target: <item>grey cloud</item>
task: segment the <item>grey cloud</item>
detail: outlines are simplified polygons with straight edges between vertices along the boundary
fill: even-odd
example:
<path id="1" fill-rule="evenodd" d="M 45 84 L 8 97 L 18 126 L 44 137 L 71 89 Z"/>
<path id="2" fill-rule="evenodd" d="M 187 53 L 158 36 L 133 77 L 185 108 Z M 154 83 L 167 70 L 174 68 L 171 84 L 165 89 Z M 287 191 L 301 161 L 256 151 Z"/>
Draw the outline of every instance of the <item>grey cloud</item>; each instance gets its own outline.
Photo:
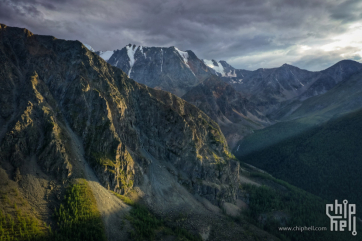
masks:
<path id="1" fill-rule="evenodd" d="M 354 53 L 361 50 L 361 49 L 353 47 L 346 47 L 338 50 L 326 52 L 321 50 L 319 51 L 313 51 L 313 54 L 307 55 L 306 55 L 295 61 L 292 64 L 299 67 L 310 70 L 315 71 L 323 69 L 325 69 L 338 62 L 344 59 L 350 59 L 358 61 L 362 59 L 360 57 L 353 54 Z M 341 55 L 344 54 L 344 56 Z"/>
<path id="2" fill-rule="evenodd" d="M 359 0 L 346 0 L 348 1 L 344 1 L 339 4 L 332 7 L 331 12 L 331 17 L 342 21 L 344 22 L 348 22 L 358 20 L 360 20 L 362 6 L 362 2 Z"/>
<path id="3" fill-rule="evenodd" d="M 300 53 L 287 51 L 276 60 L 260 53 L 265 53 L 290 49 L 294 46 L 315 42 L 325 43 L 333 36 L 348 31 L 348 23 L 360 21 L 362 9 L 360 1 L 352 0 L 341 1 L 307 0 L 300 1 L 280 0 L 197 0 L 193 1 L 171 0 L 134 0 L 130 1 L 106 0 L 67 0 L 63 1 L 51 0 L 19 0 L 15 1 L 5 0 L 0 3 L 0 22 L 9 25 L 28 28 L 35 33 L 54 35 L 59 38 L 76 39 L 89 44 L 95 49 L 102 50 L 119 49 L 129 43 L 141 44 L 147 46 L 176 46 L 182 50 L 191 49 L 201 58 L 211 58 L 232 61 L 236 68 L 255 68 L 268 66 L 282 62 L 295 61 L 303 57 Z M 298 64 L 309 66 L 313 57 L 309 56 L 304 62 L 300 60 Z M 247 63 L 236 59 L 241 56 L 255 56 L 246 58 L 253 63 Z M 314 68 L 322 68 L 324 64 L 315 63 Z"/>

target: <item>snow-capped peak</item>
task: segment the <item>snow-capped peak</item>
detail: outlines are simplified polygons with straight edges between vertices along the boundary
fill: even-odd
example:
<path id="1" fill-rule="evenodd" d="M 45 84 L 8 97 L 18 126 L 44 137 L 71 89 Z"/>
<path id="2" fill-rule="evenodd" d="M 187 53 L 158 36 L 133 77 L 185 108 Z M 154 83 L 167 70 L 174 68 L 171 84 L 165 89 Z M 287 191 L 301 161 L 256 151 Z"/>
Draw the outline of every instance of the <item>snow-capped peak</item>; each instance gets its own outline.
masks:
<path id="1" fill-rule="evenodd" d="M 218 73 L 222 75 L 220 76 L 226 76 L 226 74 L 224 68 L 220 62 L 220 61 L 218 62 L 214 60 L 211 60 L 203 59 L 201 60 L 205 63 L 204 64 L 213 69 Z"/>
<path id="2" fill-rule="evenodd" d="M 182 58 L 185 64 L 188 66 L 188 58 L 189 56 L 187 52 L 182 51 L 175 47 L 175 48 L 179 54 Z"/>
<path id="3" fill-rule="evenodd" d="M 176 47 L 174 47 L 175 49 L 181 57 L 183 60 L 183 61 L 186 65 L 191 71 L 193 74 L 194 75 L 195 75 L 192 70 L 188 64 L 188 60 L 189 56 L 188 52 L 185 52 L 180 50 Z"/>
<path id="4" fill-rule="evenodd" d="M 90 45 L 83 43 L 84 46 L 89 50 L 93 52 L 95 52 L 95 51 Z"/>

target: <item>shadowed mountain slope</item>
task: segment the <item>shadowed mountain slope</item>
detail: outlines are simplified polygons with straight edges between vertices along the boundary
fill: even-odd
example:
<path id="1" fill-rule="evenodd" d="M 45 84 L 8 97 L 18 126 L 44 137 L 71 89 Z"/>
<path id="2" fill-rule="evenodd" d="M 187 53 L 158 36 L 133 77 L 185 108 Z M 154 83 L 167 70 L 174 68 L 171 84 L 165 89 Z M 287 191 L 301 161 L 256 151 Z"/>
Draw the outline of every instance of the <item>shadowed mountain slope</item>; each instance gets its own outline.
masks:
<path id="1" fill-rule="evenodd" d="M 332 119 L 327 122 L 317 126 L 312 127 L 296 135 L 291 135 L 287 138 L 281 138 L 267 143 L 263 140 L 268 136 L 276 136 L 276 129 L 273 134 L 271 127 L 258 131 L 253 135 L 246 137 L 240 144 L 235 154 L 237 157 L 270 173 L 277 178 L 282 179 L 332 202 L 336 199 L 340 200 L 347 199 L 350 203 L 354 203 L 358 206 L 362 205 L 362 197 L 359 191 L 362 187 L 362 182 L 360 173 L 362 172 L 362 143 L 360 137 L 362 133 L 362 110 L 360 110 Z M 284 125 L 287 131 L 287 123 L 282 123 L 279 125 Z M 280 131 L 279 136 L 285 134 Z"/>

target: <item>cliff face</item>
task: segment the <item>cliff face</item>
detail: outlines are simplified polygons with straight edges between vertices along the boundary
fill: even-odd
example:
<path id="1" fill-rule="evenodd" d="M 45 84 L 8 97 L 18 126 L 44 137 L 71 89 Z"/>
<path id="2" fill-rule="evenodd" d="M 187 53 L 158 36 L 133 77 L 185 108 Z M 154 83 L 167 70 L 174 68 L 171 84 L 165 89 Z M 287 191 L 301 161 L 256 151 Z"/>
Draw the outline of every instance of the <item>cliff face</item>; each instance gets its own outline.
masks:
<path id="1" fill-rule="evenodd" d="M 77 41 L 66 41 L 47 36 L 34 35 L 27 30 L 0 25 L 0 123 L 2 127 L 0 134 L 0 155 L 3 161 L 10 163 L 9 174 L 14 173 L 29 161 L 30 157 L 34 158 L 43 171 L 54 176 L 57 180 L 63 182 L 74 174 L 77 158 L 68 151 L 71 137 L 66 130 L 72 128 L 83 144 L 87 161 L 91 164 L 102 184 L 106 187 L 119 193 L 126 193 L 135 188 L 150 205 L 158 199 L 176 195 L 166 192 L 185 189 L 207 199 L 212 203 L 220 205 L 224 202 L 235 202 L 239 166 L 236 161 L 231 157 L 225 139 L 216 123 L 194 106 L 167 92 L 151 89 L 128 78 L 124 72 L 108 64 Z M 169 201 L 168 206 L 176 204 Z"/>

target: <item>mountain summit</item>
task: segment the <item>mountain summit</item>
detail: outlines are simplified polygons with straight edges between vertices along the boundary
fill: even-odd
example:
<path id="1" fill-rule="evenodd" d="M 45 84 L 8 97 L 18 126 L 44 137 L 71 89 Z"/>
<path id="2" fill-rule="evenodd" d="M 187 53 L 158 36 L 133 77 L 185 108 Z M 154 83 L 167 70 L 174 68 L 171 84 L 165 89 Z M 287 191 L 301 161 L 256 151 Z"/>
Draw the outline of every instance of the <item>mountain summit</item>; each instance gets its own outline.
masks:
<path id="1" fill-rule="evenodd" d="M 180 97 L 186 93 L 190 88 L 199 84 L 206 78 L 210 76 L 211 72 L 202 61 L 198 59 L 194 53 L 190 50 L 182 51 L 175 47 L 145 47 L 130 44 L 119 50 L 104 52 L 97 52 L 99 55 L 112 65 L 121 69 L 131 78 L 150 87 L 163 90 L 168 91 Z"/>

